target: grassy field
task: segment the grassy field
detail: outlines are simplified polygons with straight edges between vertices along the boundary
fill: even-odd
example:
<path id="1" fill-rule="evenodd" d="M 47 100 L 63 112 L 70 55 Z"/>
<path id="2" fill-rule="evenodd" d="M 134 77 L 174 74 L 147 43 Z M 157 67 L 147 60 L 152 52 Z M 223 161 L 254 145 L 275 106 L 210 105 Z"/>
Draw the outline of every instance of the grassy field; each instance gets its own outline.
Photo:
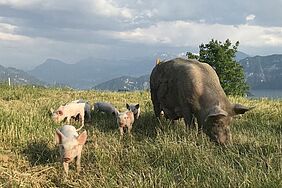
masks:
<path id="1" fill-rule="evenodd" d="M 229 98 L 233 102 L 241 103 L 247 106 L 257 106 L 253 110 L 242 116 L 235 118 L 232 125 L 233 144 L 226 147 L 219 146 L 209 141 L 206 135 L 200 134 L 195 130 L 187 130 L 182 120 L 176 125 L 164 120 L 158 122 L 154 115 L 149 92 L 131 92 L 123 93 L 88 91 L 78 91 L 63 89 L 50 89 L 26 87 L 8 87 L 1 84 L 0 89 L 0 187 L 282 187 L 282 173 L 281 167 L 282 159 L 282 136 L 282 101 L 275 101 L 263 99 L 252 100 L 243 98 Z M 53 123 L 48 112 L 51 107 L 55 108 L 62 104 L 78 98 L 83 98 L 93 103 L 99 101 L 107 101 L 112 103 L 120 110 L 124 109 L 126 103 L 140 103 L 142 112 L 141 117 L 133 126 L 133 138 L 127 137 L 120 141 L 118 129 L 114 118 L 103 114 L 93 114 L 92 122 L 85 127 L 88 133 L 88 138 L 82 154 L 82 172 L 78 175 L 75 170 L 75 163 L 71 164 L 68 178 L 63 178 L 63 169 L 59 159 L 59 153 L 54 141 L 55 129 L 61 126 Z M 99 146 L 94 146 L 96 140 Z"/>

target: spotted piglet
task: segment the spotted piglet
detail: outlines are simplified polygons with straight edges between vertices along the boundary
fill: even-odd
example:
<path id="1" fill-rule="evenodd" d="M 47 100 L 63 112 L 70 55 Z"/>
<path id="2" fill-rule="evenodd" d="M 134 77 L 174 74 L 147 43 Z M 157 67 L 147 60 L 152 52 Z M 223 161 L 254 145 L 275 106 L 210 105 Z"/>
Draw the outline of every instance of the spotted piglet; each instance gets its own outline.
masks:
<path id="1" fill-rule="evenodd" d="M 120 133 L 120 138 L 122 138 L 125 130 L 126 128 L 128 129 L 128 133 L 131 137 L 132 124 L 133 126 L 134 120 L 134 116 L 133 112 L 129 111 L 125 111 L 127 112 L 118 113 L 117 116 L 117 123 L 119 127 Z"/>

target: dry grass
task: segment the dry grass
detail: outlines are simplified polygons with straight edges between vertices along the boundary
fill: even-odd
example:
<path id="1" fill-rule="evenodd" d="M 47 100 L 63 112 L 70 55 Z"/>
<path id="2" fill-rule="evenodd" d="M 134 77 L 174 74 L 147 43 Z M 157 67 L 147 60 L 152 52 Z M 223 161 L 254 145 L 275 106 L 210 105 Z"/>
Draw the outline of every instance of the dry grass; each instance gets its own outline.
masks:
<path id="1" fill-rule="evenodd" d="M 86 91 L 76 91 L 64 89 L 49 89 L 25 87 L 16 87 L 10 88 L 1 84 L 0 95 L 0 187 L 149 187 L 281 187 L 281 165 L 282 101 L 277 101 L 263 99 L 255 100 L 240 98 L 231 98 L 232 102 L 237 102 L 250 106 L 256 106 L 256 108 L 244 115 L 235 119 L 232 126 L 233 144 L 226 147 L 220 147 L 209 141 L 205 134 L 197 134 L 196 130 L 187 130 L 181 120 L 176 126 L 164 120 L 158 122 L 154 116 L 149 92 L 133 92 L 125 93 Z M 62 104 L 78 98 L 89 100 L 92 104 L 97 101 L 108 101 L 117 106 L 120 110 L 125 108 L 125 104 L 139 102 L 142 110 L 141 119 L 135 122 L 133 130 L 133 138 L 125 137 L 123 141 L 119 141 L 119 133 L 113 117 L 101 114 L 93 114 L 93 121 L 86 127 L 89 136 L 83 152 L 82 163 L 83 170 L 79 175 L 75 171 L 74 164 L 71 165 L 69 178 L 63 178 L 63 171 L 59 159 L 59 154 L 54 142 L 54 130 L 59 126 L 51 121 L 48 111 L 51 107 L 57 107 Z M 98 147 L 95 146 L 95 139 L 97 139 Z"/>

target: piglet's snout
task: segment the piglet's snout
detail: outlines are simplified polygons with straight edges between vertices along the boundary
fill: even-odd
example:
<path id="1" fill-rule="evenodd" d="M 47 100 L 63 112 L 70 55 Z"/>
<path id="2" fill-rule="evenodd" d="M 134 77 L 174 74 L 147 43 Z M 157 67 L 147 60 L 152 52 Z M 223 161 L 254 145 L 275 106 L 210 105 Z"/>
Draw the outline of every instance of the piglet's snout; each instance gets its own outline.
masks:
<path id="1" fill-rule="evenodd" d="M 71 160 L 72 159 L 68 157 L 64 157 L 63 160 L 65 162 L 70 162 Z"/>

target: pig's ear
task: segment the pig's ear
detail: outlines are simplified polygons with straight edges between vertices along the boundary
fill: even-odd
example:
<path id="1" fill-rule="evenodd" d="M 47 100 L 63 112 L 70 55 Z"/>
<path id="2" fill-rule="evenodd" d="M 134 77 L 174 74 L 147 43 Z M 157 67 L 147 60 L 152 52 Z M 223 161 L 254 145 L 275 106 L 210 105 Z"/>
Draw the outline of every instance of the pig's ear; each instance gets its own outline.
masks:
<path id="1" fill-rule="evenodd" d="M 87 133 L 85 129 L 78 137 L 77 140 L 79 145 L 84 145 L 86 141 L 87 137 Z"/>
<path id="2" fill-rule="evenodd" d="M 53 107 L 52 109 L 51 107 L 48 112 L 48 115 L 51 116 L 53 115 L 54 111 Z"/>
<path id="3" fill-rule="evenodd" d="M 118 116 L 118 112 L 114 111 L 113 113 L 112 111 L 112 115 L 116 117 Z"/>
<path id="4" fill-rule="evenodd" d="M 55 143 L 57 144 L 61 144 L 62 142 L 62 138 L 63 140 L 64 136 L 59 130 L 60 129 L 56 129 L 55 138 Z"/>
<path id="5" fill-rule="evenodd" d="M 119 111 L 116 109 L 117 110 L 111 113 L 116 117 L 120 116 L 119 115 Z"/>
<path id="6" fill-rule="evenodd" d="M 52 115 L 54 113 L 54 109 L 51 107 L 49 111 Z"/>
<path id="7" fill-rule="evenodd" d="M 228 116 L 228 113 L 225 111 L 219 106 L 215 106 L 210 112 L 205 120 L 206 121 L 212 118 L 218 118 L 224 116 L 226 116 L 224 117 Z"/>
<path id="8" fill-rule="evenodd" d="M 136 104 L 135 107 L 137 109 L 140 107 L 139 104 Z"/>
<path id="9" fill-rule="evenodd" d="M 126 103 L 126 107 L 129 111 L 129 105 L 130 104 Z"/>
<path id="10" fill-rule="evenodd" d="M 233 110 L 236 116 L 238 114 L 243 114 L 248 111 L 254 108 L 255 107 L 251 107 L 249 108 L 240 104 L 234 104 L 233 106 Z"/>

